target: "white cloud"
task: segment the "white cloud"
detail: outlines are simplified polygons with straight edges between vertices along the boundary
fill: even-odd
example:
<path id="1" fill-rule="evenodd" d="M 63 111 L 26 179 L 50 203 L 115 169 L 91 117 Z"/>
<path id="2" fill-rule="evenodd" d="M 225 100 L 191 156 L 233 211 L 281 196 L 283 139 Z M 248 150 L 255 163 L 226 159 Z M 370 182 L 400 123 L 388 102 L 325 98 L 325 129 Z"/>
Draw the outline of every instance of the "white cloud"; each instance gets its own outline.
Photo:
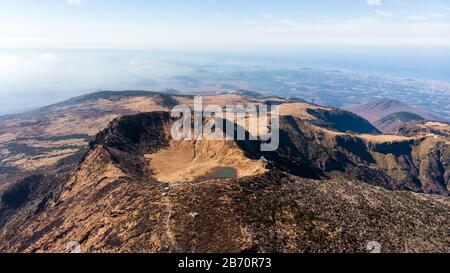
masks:
<path id="1" fill-rule="evenodd" d="M 7 66 L 12 65 L 17 63 L 17 58 L 14 56 L 0 56 L 0 66 L 4 65 Z"/>
<path id="2" fill-rule="evenodd" d="M 200 26 L 193 22 L 182 29 L 176 24 L 133 25 L 131 22 L 124 25 L 121 20 L 94 27 L 90 24 L 80 21 L 63 24 L 56 26 L 50 25 L 43 31 L 43 26 L 25 23 L 11 31 L 1 32 L 9 25 L 15 25 L 13 20 L 0 25 L 0 44 L 5 47 L 24 47 L 55 48 L 118 48 L 185 49 L 226 49 L 234 47 L 246 47 L 279 45 L 289 47 L 312 44 L 316 45 L 367 44 L 433 44 L 450 45 L 450 35 L 443 35 L 450 32 L 450 16 L 445 11 L 420 9 L 413 12 L 393 11 L 383 7 L 386 2 L 381 6 L 375 6 L 366 16 L 349 19 L 330 17 L 318 17 L 314 20 L 287 18 L 263 19 L 260 12 L 253 18 L 243 18 L 230 24 L 206 24 Z M 55 59 L 47 63 L 56 63 L 62 58 L 58 52 Z M 391 17 L 384 17 L 378 11 L 391 13 Z M 2 61 L 12 62 L 10 58 Z M 426 20 L 418 16 L 426 17 Z"/>
<path id="3" fill-rule="evenodd" d="M 292 21 L 288 20 L 280 20 L 279 22 L 284 25 L 294 27 L 300 27 L 305 25 L 302 23 Z"/>
<path id="4" fill-rule="evenodd" d="M 305 24 L 301 22 L 294 22 L 290 21 L 283 24 L 266 25 L 255 28 L 253 32 L 241 37 L 242 43 L 243 44 L 257 41 L 261 43 L 274 45 L 275 44 L 283 45 L 331 44 L 341 45 L 346 44 L 366 44 L 373 45 L 382 44 L 386 45 L 395 44 L 450 44 L 450 37 L 443 36 L 442 33 L 447 33 L 450 29 L 450 24 L 421 21 L 398 23 L 386 22 L 368 18 L 360 18 L 355 20 L 345 21 L 330 22 L 323 24 Z"/>
<path id="5" fill-rule="evenodd" d="M 413 15 L 415 16 L 408 16 L 408 20 L 415 21 L 426 21 L 427 19 L 427 17 L 418 15 Z"/>
<path id="6" fill-rule="evenodd" d="M 367 4 L 370 6 L 380 6 L 382 4 L 382 0 L 366 0 Z"/>
<path id="7" fill-rule="evenodd" d="M 259 23 L 255 21 L 251 20 L 247 20 L 247 22 L 246 20 L 247 24 L 252 25 L 259 25 Z"/>
<path id="8" fill-rule="evenodd" d="M 80 6 L 82 2 L 82 0 L 66 0 L 67 5 L 72 6 Z"/>
<path id="9" fill-rule="evenodd" d="M 447 15 L 440 13 L 428 13 L 430 14 L 416 15 L 412 15 L 407 17 L 408 20 L 415 21 L 434 21 L 446 18 L 448 17 Z"/>
<path id="10" fill-rule="evenodd" d="M 39 54 L 39 59 L 42 60 L 46 61 L 51 60 L 55 58 L 54 54 L 50 53 L 44 53 L 40 55 Z"/>
<path id="11" fill-rule="evenodd" d="M 441 13 L 431 13 L 427 15 L 427 17 L 435 19 L 440 19 L 449 17 L 445 14 Z"/>
<path id="12" fill-rule="evenodd" d="M 438 6 L 434 5 L 436 6 L 430 6 L 433 8 L 444 10 L 450 12 L 450 7 L 444 6 Z"/>
<path id="13" fill-rule="evenodd" d="M 392 13 L 386 11 L 380 10 L 376 10 L 375 13 L 380 16 L 385 17 L 391 17 L 392 15 Z"/>
<path id="14" fill-rule="evenodd" d="M 281 46 L 286 47 L 296 47 L 302 45 L 375 45 L 381 44 L 388 45 L 416 45 L 432 44 L 450 46 L 450 35 L 442 35 L 450 32 L 450 22 L 429 20 L 422 21 L 418 20 L 409 21 L 406 17 L 402 21 L 382 20 L 376 17 L 364 17 L 351 20 L 329 20 L 312 24 L 304 21 L 287 20 L 275 20 L 270 23 L 247 19 L 242 21 L 239 28 L 211 25 L 199 29 L 191 28 L 181 29 L 175 26 L 171 27 L 152 27 L 150 33 L 147 28 L 130 30 L 117 28 L 116 32 L 107 35 L 95 29 L 82 29 L 78 32 L 71 33 L 70 38 L 63 32 L 56 32 L 51 36 L 45 37 L 29 35 L 22 37 L 0 37 L 0 44 L 12 47 L 30 44 L 43 48 L 48 47 L 58 47 L 65 48 L 69 47 L 90 48 L 94 47 L 121 48 L 182 49 L 196 49 L 194 50 L 245 48 Z M 13 62 L 13 58 L 5 58 L 2 62 Z M 52 60 L 45 63 L 57 63 Z M 62 58 L 57 54 L 56 60 Z"/>
<path id="15" fill-rule="evenodd" d="M 263 17 L 269 19 L 273 19 L 276 17 L 270 14 L 264 13 L 260 15 Z"/>

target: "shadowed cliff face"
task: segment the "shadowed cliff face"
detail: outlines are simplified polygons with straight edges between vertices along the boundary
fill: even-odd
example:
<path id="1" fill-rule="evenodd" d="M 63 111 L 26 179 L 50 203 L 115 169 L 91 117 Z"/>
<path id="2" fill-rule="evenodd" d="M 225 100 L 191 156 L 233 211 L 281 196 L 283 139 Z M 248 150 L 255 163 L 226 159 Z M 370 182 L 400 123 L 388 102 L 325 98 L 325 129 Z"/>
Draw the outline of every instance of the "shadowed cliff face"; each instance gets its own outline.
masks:
<path id="1" fill-rule="evenodd" d="M 357 135 L 330 131 L 290 116 L 281 117 L 281 145 L 278 151 L 270 153 L 258 152 L 259 142 L 232 142 L 249 160 L 265 162 L 266 172 L 240 178 L 219 179 L 208 175 L 190 182 L 176 181 L 159 182 L 146 155 L 152 155 L 170 149 L 169 129 L 173 121 L 166 112 L 154 112 L 123 117 L 115 120 L 91 142 L 89 152 L 76 164 L 64 164 L 44 176 L 29 177 L 3 195 L 0 209 L 4 219 L 0 235 L 0 252 L 67 252 L 67 244 L 72 241 L 80 241 L 82 252 L 365 252 L 368 242 L 375 241 L 381 243 L 383 252 L 448 252 L 448 234 L 450 206 L 447 197 L 431 196 L 405 191 L 391 191 L 401 189 L 442 191 L 448 180 L 448 145 L 439 138 L 421 138 L 381 141 L 380 136 Z M 20 196 L 11 202 L 11 196 Z"/>
<path id="2" fill-rule="evenodd" d="M 313 124 L 324 128 L 334 129 L 343 132 L 351 131 L 357 133 L 363 133 L 374 134 L 381 133 L 377 129 L 366 120 L 352 113 L 338 109 L 329 110 L 317 109 L 308 109 L 307 112 L 318 119 L 312 121 Z"/>
<path id="3" fill-rule="evenodd" d="M 290 116 L 281 117 L 280 125 L 280 147 L 276 152 L 262 153 L 258 151 L 258 146 L 247 143 L 240 143 L 242 149 L 256 158 L 264 157 L 276 168 L 297 176 L 318 179 L 342 178 L 360 181 L 392 190 L 407 190 L 448 196 L 448 190 L 450 170 L 450 145 L 447 138 L 432 136 L 426 136 L 414 138 L 394 137 L 385 136 L 361 135 L 335 132 L 320 128 L 300 119 Z"/>

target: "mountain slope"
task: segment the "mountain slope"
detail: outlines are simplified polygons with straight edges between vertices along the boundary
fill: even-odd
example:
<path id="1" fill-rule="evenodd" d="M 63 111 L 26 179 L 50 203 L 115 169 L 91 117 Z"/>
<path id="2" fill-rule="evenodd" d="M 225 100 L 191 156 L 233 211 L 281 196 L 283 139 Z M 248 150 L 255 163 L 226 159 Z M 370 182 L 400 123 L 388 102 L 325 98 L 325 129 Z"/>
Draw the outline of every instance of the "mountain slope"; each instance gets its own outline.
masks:
<path id="1" fill-rule="evenodd" d="M 393 114 L 392 114 L 385 117 L 375 122 L 374 125 L 378 128 L 385 133 L 397 134 L 400 127 L 405 124 L 411 122 L 424 120 L 425 119 L 416 114 L 408 112 L 398 112 Z"/>
<path id="2" fill-rule="evenodd" d="M 281 119 L 280 126 L 281 143 L 279 148 L 275 153 L 262 154 L 265 158 L 272 159 L 279 168 L 287 172 L 306 177 L 344 178 L 352 180 L 356 179 L 360 181 L 394 190 L 411 190 L 420 192 L 440 194 L 447 196 L 450 179 L 450 143 L 447 138 L 431 135 L 418 137 L 414 137 L 356 134 L 337 132 L 318 127 L 298 118 L 286 116 Z"/>
<path id="3" fill-rule="evenodd" d="M 285 103 L 280 105 L 280 114 L 283 116 L 293 116 L 307 121 L 312 124 L 316 125 L 319 127 L 325 128 L 341 132 L 346 132 L 350 131 L 355 133 L 380 134 L 380 131 L 366 120 L 350 112 L 340 109 L 327 107 L 306 103 Z"/>
<path id="4" fill-rule="evenodd" d="M 75 98 L 34 111 L 16 115 L 0 117 L 0 168 L 9 173 L 16 173 L 16 169 L 23 171 L 30 171 L 51 166 L 63 159 L 73 155 L 79 151 L 86 148 L 94 136 L 108 125 L 110 121 L 120 116 L 157 111 L 170 111 L 174 105 L 184 104 L 193 107 L 193 96 L 142 91 L 123 91 L 119 92 L 103 91 Z M 277 98 L 276 104 L 280 104 L 281 112 L 305 118 L 316 124 L 335 130 L 344 131 L 350 130 L 359 133 L 378 133 L 377 129 L 359 117 L 351 113 L 333 108 L 318 106 L 289 98 Z M 205 105 L 216 104 L 221 106 L 232 105 L 262 104 L 267 102 L 267 98 L 252 97 L 238 92 L 203 97 Z M 0 192 L 2 178 L 0 174 Z"/>
<path id="5" fill-rule="evenodd" d="M 311 104 L 296 99 L 270 98 L 270 102 L 280 106 L 280 148 L 274 152 L 260 152 L 260 141 L 196 141 L 176 142 L 169 136 L 173 121 L 168 111 L 175 104 L 185 104 L 192 107 L 192 96 L 187 96 L 131 91 L 118 93 L 104 92 L 73 99 L 32 112 L 0 118 L 0 169 L 5 171 L 0 174 L 0 252 L 66 252 L 68 242 L 79 241 L 84 252 L 365 252 L 368 241 L 379 241 L 384 252 L 448 252 L 448 230 L 450 166 L 450 142 L 446 124 L 422 121 L 402 130 L 403 135 L 384 135 L 364 119 L 347 111 Z M 204 105 L 252 104 L 265 103 L 268 99 L 229 93 L 203 97 Z"/>
<path id="6" fill-rule="evenodd" d="M 447 198 L 406 192 L 394 192 L 364 183 L 339 178 L 319 180 L 304 178 L 283 172 L 302 173 L 295 167 L 317 169 L 317 164 L 303 165 L 303 161 L 317 154 L 321 159 L 324 151 L 307 145 L 319 141 L 334 145 L 337 138 L 350 138 L 349 134 L 321 130 L 294 117 L 282 117 L 283 145 L 277 153 L 264 154 L 266 172 L 234 179 L 221 179 L 208 176 L 189 182 L 158 182 L 152 161 L 145 155 L 153 155 L 170 148 L 169 128 L 172 121 L 167 112 L 156 112 L 123 117 L 114 121 L 94 138 L 90 149 L 77 166 L 55 171 L 55 177 L 67 175 L 66 179 L 38 178 L 34 192 L 40 193 L 28 197 L 29 201 L 20 204 L 4 224 L 0 236 L 0 252 L 67 252 L 67 243 L 78 240 L 84 252 L 365 252 L 369 241 L 379 241 L 383 252 L 448 252 L 447 230 L 450 205 Z M 255 143 L 239 142 L 234 146 L 244 150 L 248 160 L 257 161 L 260 154 L 253 150 Z M 322 163 L 324 173 L 333 168 L 333 164 Z M 2 197 L 1 211 L 6 204 Z M 390 149 L 382 146 L 376 150 Z"/>
<path id="7" fill-rule="evenodd" d="M 442 118 L 428 111 L 422 109 L 418 109 L 410 106 L 400 101 L 386 98 L 381 98 L 362 105 L 347 108 L 347 110 L 355 113 L 373 123 L 377 122 L 381 119 L 393 114 L 401 112 L 405 112 L 415 114 L 425 119 L 432 120 L 441 120 Z"/>
<path id="8" fill-rule="evenodd" d="M 420 121 L 418 122 L 410 122 L 403 125 L 399 127 L 398 132 L 399 135 L 409 136 L 424 135 L 428 135 L 430 134 L 447 137 L 450 137 L 450 124 L 442 122 L 426 121 Z"/>

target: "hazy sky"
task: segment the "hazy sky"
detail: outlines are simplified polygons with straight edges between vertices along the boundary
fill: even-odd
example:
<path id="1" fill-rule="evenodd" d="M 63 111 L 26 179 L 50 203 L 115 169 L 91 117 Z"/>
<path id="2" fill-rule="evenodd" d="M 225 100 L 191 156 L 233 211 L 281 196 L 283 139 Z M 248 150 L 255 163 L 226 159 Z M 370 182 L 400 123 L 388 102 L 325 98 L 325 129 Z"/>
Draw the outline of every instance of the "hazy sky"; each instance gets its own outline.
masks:
<path id="1" fill-rule="evenodd" d="M 185 50 L 261 48 L 290 48 L 300 45 L 366 45 L 417 44 L 450 45 L 450 1 L 425 0 L 292 0 L 112 0 L 16 0 L 0 2 L 0 48 L 132 48 Z"/>
<path id="2" fill-rule="evenodd" d="M 316 66 L 330 68 L 341 68 L 370 73 L 379 72 L 388 75 L 450 80 L 450 1 L 426 0 L 262 0 L 12 0 L 0 0 L 0 114 L 32 108 L 64 99 L 70 96 L 102 89 L 112 89 L 151 88 L 153 81 L 164 76 L 188 74 L 204 53 L 211 62 L 220 62 L 225 55 L 246 65 L 251 65 L 250 57 L 255 57 L 272 65 L 275 59 L 298 66 Z M 186 61 L 190 54 L 194 54 L 194 58 Z"/>

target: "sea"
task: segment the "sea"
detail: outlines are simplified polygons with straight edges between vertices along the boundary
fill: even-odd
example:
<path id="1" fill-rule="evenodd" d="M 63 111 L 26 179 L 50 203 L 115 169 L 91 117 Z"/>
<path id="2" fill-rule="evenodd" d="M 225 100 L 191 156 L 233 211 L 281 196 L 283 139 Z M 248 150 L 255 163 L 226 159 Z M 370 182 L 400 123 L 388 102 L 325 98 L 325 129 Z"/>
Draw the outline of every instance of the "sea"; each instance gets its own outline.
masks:
<path id="1" fill-rule="evenodd" d="M 34 109 L 80 95 L 101 90 L 152 90 L 162 78 L 166 81 L 172 77 L 186 77 L 201 69 L 218 69 L 229 66 L 236 70 L 247 71 L 249 67 L 286 70 L 286 74 L 292 68 L 310 67 L 320 69 L 339 69 L 372 75 L 405 78 L 415 80 L 428 80 L 450 82 L 450 47 L 440 46 L 411 46 L 373 47 L 319 46 L 282 49 L 267 48 L 252 51 L 208 52 L 157 51 L 116 49 L 0 49 L 0 116 Z"/>

